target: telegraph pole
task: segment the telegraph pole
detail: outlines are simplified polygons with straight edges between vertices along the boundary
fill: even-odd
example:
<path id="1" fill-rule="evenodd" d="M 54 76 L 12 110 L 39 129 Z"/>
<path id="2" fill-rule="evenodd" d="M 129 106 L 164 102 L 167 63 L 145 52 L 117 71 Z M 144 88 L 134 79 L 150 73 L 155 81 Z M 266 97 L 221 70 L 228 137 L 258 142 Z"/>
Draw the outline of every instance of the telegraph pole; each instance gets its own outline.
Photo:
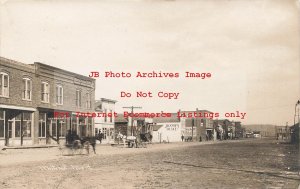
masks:
<path id="1" fill-rule="evenodd" d="M 295 122 L 296 117 L 297 113 L 296 115 L 297 109 L 297 105 L 300 105 L 300 100 L 298 100 L 295 105 L 295 109 L 294 120 L 294 125 L 296 125 L 296 120 Z M 298 122 L 299 120 L 299 114 L 298 116 Z"/>
<path id="2" fill-rule="evenodd" d="M 285 133 L 286 137 L 286 142 L 288 139 L 288 132 L 289 134 L 288 129 L 288 122 L 286 122 L 286 135 Z"/>
<path id="3" fill-rule="evenodd" d="M 297 109 L 297 105 L 300 105 L 300 100 L 298 100 L 295 105 L 295 109 L 294 120 L 294 125 L 296 129 L 296 122 L 295 119 L 296 121 Z M 299 115 L 299 107 L 298 110 L 298 126 L 299 130 L 298 133 L 299 137 L 298 135 L 299 150 L 300 150 L 300 125 L 299 120 L 300 122 Z"/>
<path id="4" fill-rule="evenodd" d="M 298 147 L 299 149 L 298 149 L 300 153 L 300 124 L 299 111 L 299 106 L 298 108 L 298 143 L 299 147 Z M 295 109 L 294 120 L 294 126 L 296 131 L 296 121 L 295 121 L 297 113 L 296 114 L 297 110 L 297 105 L 300 105 L 300 100 L 298 100 L 295 105 Z M 299 167 L 300 165 L 300 158 L 298 161 Z M 300 169 L 298 172 L 298 175 L 300 175 Z"/>
<path id="5" fill-rule="evenodd" d="M 133 110 L 136 109 L 140 109 L 143 107 L 137 107 L 131 106 L 129 107 L 122 107 L 124 108 L 131 109 L 131 115 L 133 115 Z M 131 136 L 133 136 L 133 116 L 131 116 Z"/>
<path id="6" fill-rule="evenodd" d="M 193 117 L 192 119 L 192 142 L 193 140 L 193 130 L 195 121 Z"/>

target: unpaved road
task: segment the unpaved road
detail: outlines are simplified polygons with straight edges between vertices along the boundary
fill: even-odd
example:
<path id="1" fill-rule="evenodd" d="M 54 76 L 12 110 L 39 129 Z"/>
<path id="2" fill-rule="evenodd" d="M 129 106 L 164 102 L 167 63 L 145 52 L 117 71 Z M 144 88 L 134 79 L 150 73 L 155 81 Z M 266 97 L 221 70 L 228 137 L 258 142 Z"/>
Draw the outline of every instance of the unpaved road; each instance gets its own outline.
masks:
<path id="1" fill-rule="evenodd" d="M 41 188 L 45 189 L 50 188 L 71 188 L 75 189 L 84 188 L 90 189 L 95 188 L 212 188 L 298 188 L 300 181 L 300 176 L 298 175 L 299 165 L 299 154 L 298 149 L 290 145 L 277 143 L 276 141 L 264 139 L 260 140 L 251 140 L 213 143 L 195 143 L 157 144 L 144 148 L 133 149 L 112 147 L 108 146 L 97 146 L 97 154 L 93 155 L 61 156 L 57 149 L 41 149 L 19 150 L 0 154 L 0 188 Z M 13 157 L 19 157 L 13 160 Z"/>

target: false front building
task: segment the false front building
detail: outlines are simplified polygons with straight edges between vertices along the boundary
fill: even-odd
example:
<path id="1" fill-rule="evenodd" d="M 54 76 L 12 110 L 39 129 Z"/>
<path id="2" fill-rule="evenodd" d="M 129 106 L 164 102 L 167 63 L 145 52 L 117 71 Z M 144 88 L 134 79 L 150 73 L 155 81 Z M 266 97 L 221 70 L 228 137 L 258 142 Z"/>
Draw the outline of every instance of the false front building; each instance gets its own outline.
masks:
<path id="1" fill-rule="evenodd" d="M 102 139 L 104 143 L 112 143 L 114 142 L 115 134 L 115 108 L 115 104 L 117 101 L 109 99 L 103 98 L 99 99 L 101 100 L 96 100 L 95 103 L 95 110 L 98 114 L 99 111 L 103 116 L 99 117 L 95 117 L 95 134 L 97 134 L 102 133 L 103 135 L 103 139 Z"/>
<path id="2" fill-rule="evenodd" d="M 77 117 L 75 112 L 92 112 L 94 109 L 95 87 L 95 80 L 88 77 L 77 74 L 41 63 L 26 64 L 0 57 L 0 146 L 30 145 L 35 144 L 49 144 L 61 141 L 65 142 L 65 137 L 68 131 L 74 131 L 80 136 L 93 136 L 93 119 L 90 117 Z"/>

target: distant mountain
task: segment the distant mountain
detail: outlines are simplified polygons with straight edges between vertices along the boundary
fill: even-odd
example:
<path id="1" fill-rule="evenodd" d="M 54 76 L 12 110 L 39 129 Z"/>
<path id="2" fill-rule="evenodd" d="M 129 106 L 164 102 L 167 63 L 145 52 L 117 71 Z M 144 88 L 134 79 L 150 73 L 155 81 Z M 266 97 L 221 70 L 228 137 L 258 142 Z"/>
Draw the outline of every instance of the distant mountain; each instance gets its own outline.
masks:
<path id="1" fill-rule="evenodd" d="M 249 131 L 260 131 L 262 136 L 275 136 L 275 126 L 276 126 L 278 125 L 264 124 L 250 124 L 248 125 L 242 125 L 242 127 L 246 129 L 247 133 Z"/>

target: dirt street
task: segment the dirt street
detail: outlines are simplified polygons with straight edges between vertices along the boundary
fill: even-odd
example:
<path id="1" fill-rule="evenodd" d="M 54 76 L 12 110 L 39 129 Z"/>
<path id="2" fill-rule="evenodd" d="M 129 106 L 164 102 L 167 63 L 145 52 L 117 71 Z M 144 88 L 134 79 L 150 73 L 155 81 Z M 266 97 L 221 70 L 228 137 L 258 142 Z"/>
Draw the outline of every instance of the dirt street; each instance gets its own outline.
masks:
<path id="1" fill-rule="evenodd" d="M 291 145 L 278 143 L 277 141 L 265 139 L 252 140 L 192 143 L 185 142 L 181 143 L 160 144 L 148 145 L 148 148 L 142 148 L 134 149 L 97 145 L 97 154 L 68 156 L 62 156 L 57 148 L 45 149 L 10 150 L 0 153 L 0 188 L 41 188 L 45 189 L 50 188 L 90 188 L 194 188 L 298 188 L 300 183 L 299 168 L 299 154 L 298 149 Z"/>

